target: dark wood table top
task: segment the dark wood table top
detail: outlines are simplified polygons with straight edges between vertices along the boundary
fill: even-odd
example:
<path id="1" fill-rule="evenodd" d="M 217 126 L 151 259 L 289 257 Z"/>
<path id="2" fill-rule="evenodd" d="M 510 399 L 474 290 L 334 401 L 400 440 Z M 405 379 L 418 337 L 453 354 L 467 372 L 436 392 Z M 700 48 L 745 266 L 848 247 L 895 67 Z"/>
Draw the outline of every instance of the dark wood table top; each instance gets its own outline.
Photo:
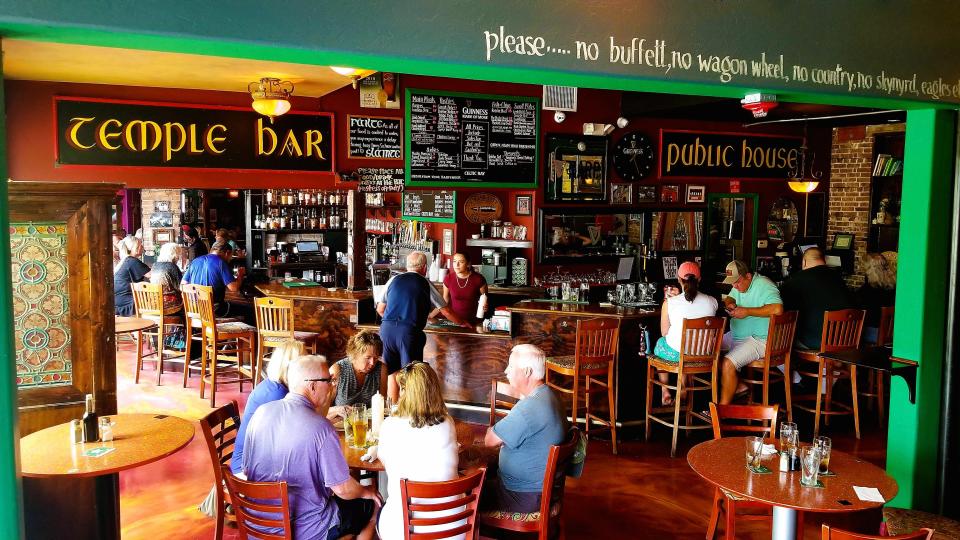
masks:
<path id="1" fill-rule="evenodd" d="M 497 449 L 490 449 L 474 443 L 483 439 L 488 426 L 484 424 L 477 424 L 459 421 L 454 421 L 457 432 L 457 440 L 461 447 L 460 456 L 460 469 L 470 469 L 487 463 L 497 455 Z M 385 471 L 381 461 L 365 462 L 359 459 L 366 453 L 366 449 L 357 449 L 347 446 L 343 431 L 339 428 L 340 444 L 349 468 L 354 469 L 361 469 L 367 471 Z"/>
<path id="2" fill-rule="evenodd" d="M 703 442 L 693 447 L 688 453 L 687 460 L 692 469 L 710 483 L 740 496 L 772 505 L 806 511 L 823 512 L 845 512 L 862 510 L 881 506 L 883 503 L 862 501 L 857 496 L 852 486 L 876 487 L 887 502 L 898 493 L 898 484 L 883 469 L 846 453 L 834 449 L 831 453 L 829 468 L 837 475 L 820 477 L 823 488 L 804 487 L 800 483 L 800 471 L 779 472 L 779 455 L 764 456 L 762 463 L 773 471 L 768 474 L 751 473 L 745 465 L 745 437 L 726 437 Z M 841 504 L 841 500 L 848 501 L 849 505 Z"/>
<path id="3" fill-rule="evenodd" d="M 910 403 L 915 403 L 916 383 L 917 372 L 919 364 L 915 361 L 893 357 L 892 348 L 884 346 L 868 346 L 849 350 L 818 353 L 822 358 L 859 367 L 877 370 L 902 377 L 907 384 Z"/>
<path id="4" fill-rule="evenodd" d="M 108 416 L 115 422 L 113 426 L 114 441 L 76 444 L 70 443 L 70 422 L 50 427 L 30 434 L 20 440 L 21 469 L 24 476 L 41 478 L 66 476 L 75 477 L 92 477 L 109 474 L 151 463 L 175 453 L 184 447 L 193 439 L 195 432 L 194 423 L 174 416 L 147 414 L 119 414 Z M 83 453 L 98 448 L 113 449 L 99 457 L 89 457 Z"/>
<path id="5" fill-rule="evenodd" d="M 331 291 L 326 287 L 321 286 L 311 287 L 284 287 L 280 281 L 255 285 L 255 287 L 259 292 L 267 296 L 272 296 L 302 300 L 325 301 L 354 302 L 372 298 L 372 292 L 368 290 L 358 291 L 351 291 L 341 288 Z"/>
<path id="6" fill-rule="evenodd" d="M 154 327 L 157 323 L 151 320 L 143 318 L 122 316 L 115 316 L 115 332 L 116 334 L 140 331 Z"/>
<path id="7" fill-rule="evenodd" d="M 569 315 L 578 315 L 586 317 L 610 317 L 624 319 L 630 319 L 660 317 L 660 309 L 647 309 L 609 305 L 603 305 L 595 303 L 589 304 L 567 303 L 532 300 L 519 302 L 507 308 L 512 312 L 523 313 L 535 313 Z"/>
<path id="8" fill-rule="evenodd" d="M 510 333 L 501 331 L 485 331 L 479 326 L 472 329 L 454 325 L 440 324 L 429 323 L 424 329 L 424 334 L 451 335 L 481 338 L 488 338 L 511 339 Z M 356 325 L 358 329 L 365 329 L 379 331 L 380 325 L 372 323 L 364 323 Z"/>

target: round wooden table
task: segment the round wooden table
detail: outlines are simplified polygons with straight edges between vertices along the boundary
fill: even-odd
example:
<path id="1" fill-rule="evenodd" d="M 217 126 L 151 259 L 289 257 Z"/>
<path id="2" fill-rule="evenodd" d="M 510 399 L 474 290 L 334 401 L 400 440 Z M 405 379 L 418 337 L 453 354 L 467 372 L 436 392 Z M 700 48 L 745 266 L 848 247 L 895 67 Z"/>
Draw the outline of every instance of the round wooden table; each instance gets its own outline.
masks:
<path id="1" fill-rule="evenodd" d="M 22 476 L 45 479 L 94 477 L 96 498 L 98 538 L 119 538 L 119 471 L 138 467 L 164 458 L 182 449 L 193 439 L 195 432 L 194 423 L 177 417 L 160 414 L 120 414 L 108 416 L 113 420 L 113 441 L 75 444 L 71 444 L 69 423 L 59 424 L 25 436 L 19 441 Z"/>
<path id="2" fill-rule="evenodd" d="M 142 331 L 156 326 L 156 322 L 148 319 L 124 316 L 115 316 L 115 334 L 118 334 Z"/>
<path id="3" fill-rule="evenodd" d="M 827 512 L 850 512 L 878 507 L 884 503 L 860 501 L 852 486 L 876 487 L 887 502 L 897 494 L 898 484 L 883 469 L 835 449 L 831 452 L 830 469 L 836 476 L 820 476 L 823 488 L 804 487 L 800 483 L 800 471 L 779 472 L 779 455 L 763 456 L 763 464 L 774 472 L 767 474 L 752 473 L 747 469 L 745 461 L 745 442 L 743 437 L 726 437 L 697 444 L 688 452 L 687 460 L 692 469 L 707 481 L 722 489 L 751 500 L 763 502 L 773 506 L 772 539 L 777 540 L 794 540 L 796 536 L 796 511 Z"/>
<path id="4" fill-rule="evenodd" d="M 461 447 L 460 452 L 460 469 L 467 469 L 474 468 L 487 463 L 491 455 L 496 455 L 497 450 L 475 445 L 474 441 L 482 441 L 488 426 L 484 424 L 477 424 L 458 421 L 454 421 L 457 433 L 457 440 Z M 378 459 L 371 462 L 360 461 L 360 458 L 366 453 L 366 449 L 357 449 L 350 447 L 346 444 L 344 432 L 338 429 L 341 447 L 349 468 L 374 472 L 385 471 L 384 467 Z"/>

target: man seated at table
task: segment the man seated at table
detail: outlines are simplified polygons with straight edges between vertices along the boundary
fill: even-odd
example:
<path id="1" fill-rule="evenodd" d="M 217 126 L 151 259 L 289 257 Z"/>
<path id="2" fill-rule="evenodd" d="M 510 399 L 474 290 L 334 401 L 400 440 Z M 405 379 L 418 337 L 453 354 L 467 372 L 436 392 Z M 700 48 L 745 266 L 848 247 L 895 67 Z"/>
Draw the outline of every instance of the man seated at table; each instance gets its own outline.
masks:
<path id="1" fill-rule="evenodd" d="M 512 388 L 521 398 L 508 415 L 487 430 L 484 441 L 485 445 L 491 447 L 500 447 L 498 474 L 491 477 L 485 490 L 482 506 L 486 509 L 525 513 L 539 511 L 544 474 L 550 447 L 562 443 L 567 434 L 568 424 L 563 407 L 556 395 L 544 382 L 545 366 L 545 353 L 534 345 L 526 344 L 514 346 L 505 373 Z"/>
<path id="2" fill-rule="evenodd" d="M 225 294 L 227 290 L 234 292 L 239 291 L 244 275 L 244 267 L 238 267 L 238 277 L 234 277 L 229 263 L 232 259 L 233 252 L 229 245 L 223 242 L 217 242 L 212 246 L 209 254 L 203 255 L 193 260 L 184 274 L 181 283 L 209 286 L 213 288 L 213 300 L 215 304 L 215 315 L 219 317 L 228 315 L 230 311 L 230 306 L 225 300 Z"/>
<path id="3" fill-rule="evenodd" d="M 289 392 L 283 399 L 265 404 L 258 408 L 247 428 L 243 458 L 243 470 L 250 481 L 270 482 L 287 481 L 293 536 L 299 540 L 324 540 L 353 534 L 362 540 L 374 538 L 376 509 L 381 504 L 376 488 L 361 485 L 351 476 L 336 432 L 325 416 L 337 381 L 332 379 L 325 359 L 321 356 L 303 356 L 290 366 L 287 375 Z"/>
<path id="4" fill-rule="evenodd" d="M 748 391 L 747 386 L 739 382 L 739 370 L 764 356 L 770 316 L 783 314 L 783 305 L 778 289 L 770 279 L 750 271 L 746 264 L 738 260 L 734 260 L 726 266 L 726 277 L 722 283 L 733 285 L 728 297 L 724 297 L 725 308 L 730 317 L 730 331 L 725 334 L 723 340 L 723 350 L 727 351 L 722 360 L 721 390 L 719 400 L 720 404 L 730 404 L 736 395 Z"/>
<path id="5" fill-rule="evenodd" d="M 819 350 L 821 342 L 824 317 L 824 312 L 854 307 L 852 296 L 839 272 L 826 266 L 825 256 L 819 248 L 814 247 L 806 250 L 802 258 L 802 270 L 792 276 L 782 287 L 780 292 L 786 310 L 795 310 L 799 311 L 795 340 L 798 346 L 808 349 Z"/>

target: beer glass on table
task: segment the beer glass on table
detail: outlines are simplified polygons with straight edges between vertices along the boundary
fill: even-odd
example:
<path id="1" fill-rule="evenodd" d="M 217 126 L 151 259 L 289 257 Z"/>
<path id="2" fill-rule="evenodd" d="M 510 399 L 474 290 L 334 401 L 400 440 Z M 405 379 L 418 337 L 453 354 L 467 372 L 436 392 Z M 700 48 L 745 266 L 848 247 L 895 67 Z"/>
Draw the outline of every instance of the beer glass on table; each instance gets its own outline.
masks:
<path id="1" fill-rule="evenodd" d="M 819 468 L 819 474 L 829 474 L 829 465 L 832 443 L 831 438 L 824 436 L 818 436 L 814 441 L 814 446 L 821 452 L 821 460 Z"/>

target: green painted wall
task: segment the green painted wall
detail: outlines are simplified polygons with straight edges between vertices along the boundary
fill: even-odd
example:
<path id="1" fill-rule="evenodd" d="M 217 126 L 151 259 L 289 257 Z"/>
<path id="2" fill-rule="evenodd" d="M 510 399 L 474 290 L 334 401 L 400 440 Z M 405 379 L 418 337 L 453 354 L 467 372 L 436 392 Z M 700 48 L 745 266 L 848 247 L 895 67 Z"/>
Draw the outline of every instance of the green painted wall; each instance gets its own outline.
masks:
<path id="1" fill-rule="evenodd" d="M 906 385 L 900 377 L 892 377 L 888 437 L 887 470 L 899 483 L 900 491 L 893 505 L 931 510 L 935 507 L 937 453 L 940 427 L 941 391 L 946 325 L 946 307 L 951 232 L 950 228 L 954 177 L 954 142 L 956 134 L 956 113 L 951 111 L 918 110 L 907 113 L 901 225 L 898 262 L 898 292 L 896 306 L 894 355 L 920 362 L 915 405 L 909 403 Z"/>
<path id="2" fill-rule="evenodd" d="M 17 421 L 17 399 L 16 374 L 13 337 L 12 300 L 10 252 L 7 176 L 6 129 L 2 69 L 0 69 L 0 282 L 9 286 L 0 287 L 0 433 L 0 472 L 13 474 L 0 474 L 0 503 L 0 538 L 18 538 L 22 536 L 22 502 L 19 472 L 19 435 Z"/>

